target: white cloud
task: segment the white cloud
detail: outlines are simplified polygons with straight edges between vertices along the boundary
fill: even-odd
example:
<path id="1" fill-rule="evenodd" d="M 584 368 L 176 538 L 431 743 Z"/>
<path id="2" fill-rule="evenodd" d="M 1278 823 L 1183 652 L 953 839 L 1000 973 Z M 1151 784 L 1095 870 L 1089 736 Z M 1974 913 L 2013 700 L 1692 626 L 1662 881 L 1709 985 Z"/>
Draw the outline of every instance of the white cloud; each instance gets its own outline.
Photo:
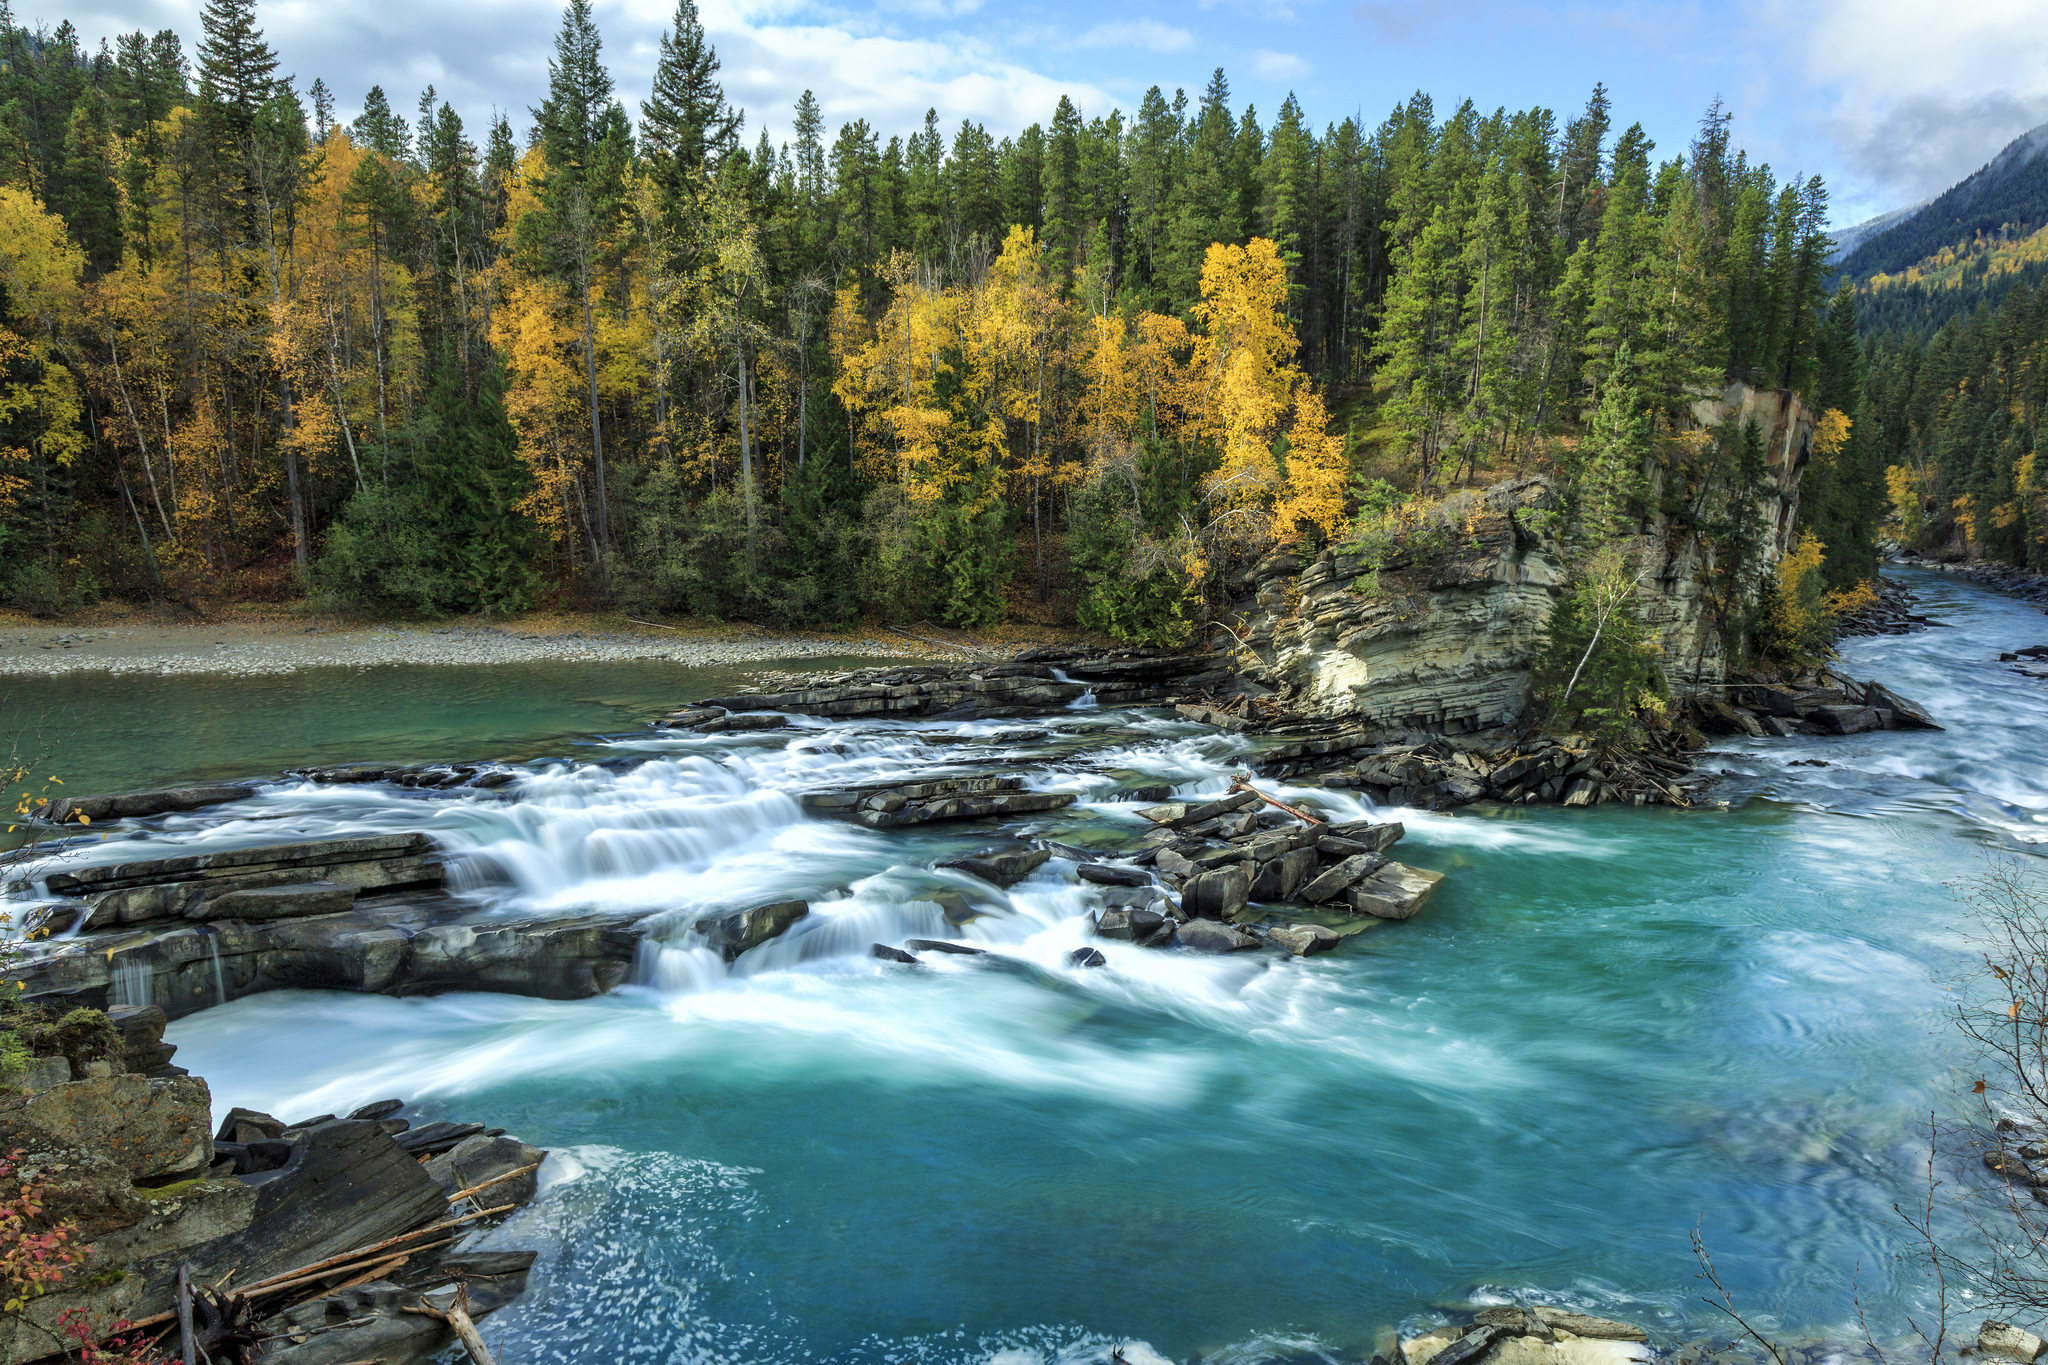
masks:
<path id="1" fill-rule="evenodd" d="M 1930 14 L 1923 0 L 1829 0 L 1805 12 L 1805 76 L 1828 91 L 1824 127 L 1851 169 L 1907 203 L 1935 194 L 1977 168 L 2019 134 L 2048 121 L 2048 0 L 1978 0 Z"/>
<path id="2" fill-rule="evenodd" d="M 1295 54 L 1263 50 L 1252 53 L 1252 65 L 1258 75 L 1272 80 L 1298 79 L 1307 75 L 1311 69 L 1308 63 Z"/>
<path id="3" fill-rule="evenodd" d="M 1140 20 L 1095 25 L 1076 40 L 1077 46 L 1099 48 L 1140 48 L 1154 52 L 1169 53 L 1187 50 L 1194 44 L 1194 35 L 1186 29 L 1168 25 L 1152 20 Z"/>

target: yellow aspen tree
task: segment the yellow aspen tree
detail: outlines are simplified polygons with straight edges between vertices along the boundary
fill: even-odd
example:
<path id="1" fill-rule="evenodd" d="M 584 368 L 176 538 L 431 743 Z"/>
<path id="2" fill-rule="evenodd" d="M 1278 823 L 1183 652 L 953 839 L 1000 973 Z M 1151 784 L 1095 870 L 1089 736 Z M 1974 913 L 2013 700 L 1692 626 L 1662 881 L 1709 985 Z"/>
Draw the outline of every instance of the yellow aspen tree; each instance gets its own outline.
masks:
<path id="1" fill-rule="evenodd" d="M 1289 427 L 1284 489 L 1275 507 L 1273 531 L 1281 539 L 1298 536 L 1311 526 L 1327 538 L 1335 534 L 1344 517 L 1350 471 L 1344 438 L 1330 433 L 1327 412 L 1321 395 L 1310 385 L 1303 382 L 1296 395 L 1293 422 Z"/>
<path id="2" fill-rule="evenodd" d="M 1208 250 L 1200 280 L 1202 298 L 1192 311 L 1203 329 L 1194 342 L 1194 367 L 1204 387 L 1206 428 L 1222 449 L 1222 463 L 1206 489 L 1219 524 L 1233 518 L 1237 524 L 1223 528 L 1232 537 L 1247 537 L 1266 523 L 1259 513 L 1281 482 L 1272 449 L 1298 377 L 1292 362 L 1298 343 L 1282 311 L 1287 297 L 1286 266 L 1273 242 L 1257 237 L 1243 247 L 1214 243 Z"/>
<path id="3" fill-rule="evenodd" d="M 76 313 L 84 257 L 67 241 L 65 224 L 24 190 L 0 187 L 0 282 L 5 284 L 9 311 L 0 318 L 0 373 L 22 377 L 0 380 L 0 421 L 14 426 L 27 417 L 35 432 L 23 445 L 0 445 L 0 509 L 12 505 L 26 481 L 24 469 L 38 455 L 68 466 L 87 444 L 81 429 L 82 403 L 72 371 L 60 359 L 59 330 Z"/>

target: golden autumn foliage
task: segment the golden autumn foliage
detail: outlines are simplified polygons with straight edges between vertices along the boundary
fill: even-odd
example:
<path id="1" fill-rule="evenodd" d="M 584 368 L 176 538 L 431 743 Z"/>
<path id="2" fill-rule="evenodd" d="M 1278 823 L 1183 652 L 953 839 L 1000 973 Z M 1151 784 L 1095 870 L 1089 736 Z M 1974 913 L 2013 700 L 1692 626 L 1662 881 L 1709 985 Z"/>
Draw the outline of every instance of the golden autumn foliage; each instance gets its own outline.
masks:
<path id="1" fill-rule="evenodd" d="M 0 187 L 0 283 L 5 285 L 7 312 L 0 320 L 0 370 L 24 376 L 0 383 L 0 422 L 32 431 L 25 444 L 0 445 L 0 509 L 12 503 L 25 482 L 20 470 L 37 453 L 67 465 L 85 449 L 80 396 L 71 370 L 64 362 L 55 338 L 59 319 L 75 308 L 83 262 L 81 254 L 67 241 L 65 224 L 23 190 Z"/>

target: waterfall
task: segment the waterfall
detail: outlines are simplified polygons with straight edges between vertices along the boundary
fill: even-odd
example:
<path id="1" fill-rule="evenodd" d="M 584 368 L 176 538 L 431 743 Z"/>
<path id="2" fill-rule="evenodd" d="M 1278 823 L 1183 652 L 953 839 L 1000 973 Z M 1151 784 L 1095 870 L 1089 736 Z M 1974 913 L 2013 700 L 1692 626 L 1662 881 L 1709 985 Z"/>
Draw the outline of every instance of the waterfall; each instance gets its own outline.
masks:
<path id="1" fill-rule="evenodd" d="M 111 973 L 111 1003 L 116 1006 L 130 1006 L 147 1007 L 154 1004 L 153 993 L 154 968 L 150 963 L 138 960 L 123 960 L 113 966 Z"/>
<path id="2" fill-rule="evenodd" d="M 222 966 L 218 949 L 218 937 L 211 936 L 207 939 L 216 994 L 216 1005 L 224 1005 L 227 1000 Z"/>

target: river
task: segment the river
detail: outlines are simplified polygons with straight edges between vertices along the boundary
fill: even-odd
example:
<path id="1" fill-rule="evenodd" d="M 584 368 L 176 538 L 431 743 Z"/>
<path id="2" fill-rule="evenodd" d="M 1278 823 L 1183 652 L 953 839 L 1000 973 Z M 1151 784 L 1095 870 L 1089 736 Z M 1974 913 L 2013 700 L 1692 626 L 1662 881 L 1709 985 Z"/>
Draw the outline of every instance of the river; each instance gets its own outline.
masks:
<path id="1" fill-rule="evenodd" d="M 1925 1176 L 1927 1116 L 1947 1104 L 1961 1055 L 1944 1020 L 1946 985 L 1966 968 L 1969 910 L 1945 884 L 2048 839 L 2048 685 L 1996 662 L 1997 651 L 2048 641 L 2039 611 L 1936 576 L 1911 573 L 1922 607 L 1954 628 L 1848 643 L 1843 663 L 1928 705 L 1945 732 L 1728 744 L 1710 757 L 1730 809 L 1405 809 L 1402 859 L 1450 874 L 1417 920 L 1374 928 L 1319 959 L 1203 958 L 1106 943 L 1107 969 L 1068 968 L 1094 894 L 1057 859 L 959 931 L 927 896 L 959 883 L 932 863 L 980 847 L 987 832 L 881 833 L 802 817 L 791 791 L 945 762 L 934 736 L 1022 724 L 807 724 L 793 736 L 661 737 L 636 725 L 725 681 L 638 664 L 553 674 L 552 701 L 525 693 L 541 679 L 441 669 L 251 682 L 180 680 L 207 715 L 230 715 L 247 687 L 299 689 L 302 731 L 214 725 L 202 761 L 154 682 L 117 680 L 47 698 L 83 736 L 131 736 L 76 755 L 99 778 L 254 772 L 309 758 L 533 757 L 516 786 L 467 796 L 285 783 L 238 807 L 164 820 L 163 839 L 202 847 L 340 830 L 425 829 L 456 853 L 459 883 L 505 907 L 727 908 L 805 895 L 814 915 L 728 972 L 680 943 L 646 953 L 637 985 L 577 1004 L 472 995 L 403 1000 L 299 992 L 238 1000 L 174 1024 L 169 1038 L 216 1098 L 295 1118 L 400 1094 L 432 1115 L 484 1118 L 555 1152 L 542 1198 L 490 1239 L 544 1251 L 531 1292 L 484 1327 L 502 1361 L 953 1362 L 1092 1362 L 1129 1337 L 1180 1360 L 1366 1359 L 1387 1326 L 1469 1298 L 1527 1293 L 1686 1336 L 1721 1326 L 1699 1300 L 1687 1235 L 1697 1222 L 1737 1300 L 1787 1331 L 1853 1334 L 1852 1275 L 1882 1336 L 1928 1305 L 1895 1204 Z M 1036 822 L 1052 838 L 1088 843 L 1136 817 L 1090 798 L 1145 780 L 1216 791 L 1247 741 L 1147 714 L 1079 708 L 1005 755 L 1035 786 L 1082 792 L 1080 805 Z M 870 942 L 959 934 L 1000 952 L 909 971 L 866 956 Z M 1350 816 L 1358 801 L 1302 788 L 1293 793 Z"/>

